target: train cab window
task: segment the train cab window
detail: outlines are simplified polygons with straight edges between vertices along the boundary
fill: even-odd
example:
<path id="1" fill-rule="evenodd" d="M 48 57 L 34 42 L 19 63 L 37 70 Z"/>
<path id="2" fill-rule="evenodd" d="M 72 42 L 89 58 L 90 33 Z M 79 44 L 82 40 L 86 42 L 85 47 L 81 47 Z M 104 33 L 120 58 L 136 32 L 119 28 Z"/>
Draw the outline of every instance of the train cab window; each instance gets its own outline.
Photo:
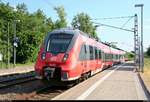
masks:
<path id="1" fill-rule="evenodd" d="M 65 50 L 67 50 L 73 36 L 74 35 L 68 34 L 52 34 L 49 39 L 47 44 L 47 48 L 46 46 L 48 52 L 55 53 L 55 54 L 58 53 L 63 53 L 67 51 Z"/>

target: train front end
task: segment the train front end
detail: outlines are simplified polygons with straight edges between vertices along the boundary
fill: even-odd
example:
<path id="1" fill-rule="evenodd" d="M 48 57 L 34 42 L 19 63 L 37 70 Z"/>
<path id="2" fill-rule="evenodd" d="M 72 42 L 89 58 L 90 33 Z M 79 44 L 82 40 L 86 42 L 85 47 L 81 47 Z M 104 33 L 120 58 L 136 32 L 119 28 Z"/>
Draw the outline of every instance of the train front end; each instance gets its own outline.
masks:
<path id="1" fill-rule="evenodd" d="M 53 32 L 48 34 L 48 35 L 45 39 L 45 41 L 39 52 L 38 58 L 35 65 L 36 77 L 36 78 L 41 79 L 45 79 L 49 80 L 54 79 L 59 81 L 66 80 L 64 79 L 68 80 L 69 78 L 68 71 L 72 68 L 72 64 L 73 58 L 72 57 L 73 51 L 72 53 L 72 48 L 74 44 L 74 40 L 75 40 L 74 34 L 63 31 L 59 31 L 57 32 Z"/>

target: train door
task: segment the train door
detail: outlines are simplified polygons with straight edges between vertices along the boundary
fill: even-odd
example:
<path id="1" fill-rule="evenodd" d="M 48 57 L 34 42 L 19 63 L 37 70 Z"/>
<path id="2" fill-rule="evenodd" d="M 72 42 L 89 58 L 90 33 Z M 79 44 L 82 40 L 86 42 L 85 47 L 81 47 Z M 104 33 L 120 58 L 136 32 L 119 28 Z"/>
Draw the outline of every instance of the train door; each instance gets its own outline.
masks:
<path id="1" fill-rule="evenodd" d="M 88 64 L 93 74 L 93 72 L 95 67 L 95 62 L 94 64 L 95 59 L 94 61 L 95 57 L 94 55 L 95 55 L 94 51 L 95 53 L 94 48 L 94 47 L 90 45 L 89 48 L 89 56 L 90 54 L 89 59 L 88 63 L 89 62 Z"/>
<path id="2" fill-rule="evenodd" d="M 98 67 L 98 58 L 99 54 L 98 56 L 98 51 L 96 47 L 95 48 L 95 71 Z"/>
<path id="3" fill-rule="evenodd" d="M 100 53 L 102 53 L 100 49 L 98 49 L 98 67 L 101 68 L 102 66 L 102 54 Z"/>
<path id="4" fill-rule="evenodd" d="M 101 57 L 102 61 L 102 67 L 101 65 L 102 69 L 105 67 L 105 55 L 104 51 L 101 51 L 101 53 L 102 59 Z"/>
<path id="5" fill-rule="evenodd" d="M 82 69 L 82 73 L 85 73 L 87 70 L 87 49 L 85 44 L 82 44 L 79 56 L 80 64 L 80 68 Z"/>
<path id="6" fill-rule="evenodd" d="M 83 67 L 83 71 L 86 72 L 88 71 L 88 59 L 87 61 L 88 57 L 88 46 L 85 44 L 83 45 L 84 49 L 84 58 Z"/>

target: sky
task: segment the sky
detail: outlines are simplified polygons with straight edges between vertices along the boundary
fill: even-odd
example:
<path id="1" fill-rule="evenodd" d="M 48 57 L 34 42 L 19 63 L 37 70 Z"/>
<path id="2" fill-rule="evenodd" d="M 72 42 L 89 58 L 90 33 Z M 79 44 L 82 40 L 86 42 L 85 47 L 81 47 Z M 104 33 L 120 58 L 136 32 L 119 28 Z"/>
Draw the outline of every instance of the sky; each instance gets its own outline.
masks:
<path id="1" fill-rule="evenodd" d="M 92 19 L 93 22 L 105 24 L 114 26 L 118 27 L 122 27 L 126 29 L 132 30 L 134 27 L 134 18 L 130 19 L 131 18 L 111 19 L 99 19 L 95 20 L 93 19 L 100 18 L 112 18 L 119 17 L 134 16 L 136 13 L 138 16 L 138 24 L 139 36 L 140 34 L 140 22 L 141 16 L 140 14 L 141 10 L 139 7 L 137 8 L 134 7 L 135 4 L 144 4 L 143 15 L 143 40 L 144 52 L 150 45 L 150 33 L 149 35 L 150 29 L 150 0 L 0 0 L 4 2 L 9 2 L 11 6 L 15 7 L 18 3 L 25 3 L 27 6 L 29 12 L 31 13 L 36 12 L 37 9 L 41 9 L 47 17 L 51 17 L 54 21 L 58 18 L 56 11 L 55 12 L 53 8 L 56 6 L 63 6 L 67 15 L 67 19 L 68 25 L 69 27 L 73 18 L 73 17 L 79 13 L 83 12 L 88 14 L 93 20 Z M 109 42 L 117 42 L 116 44 L 118 47 L 127 51 L 133 51 L 134 49 L 134 36 L 133 32 L 126 31 L 104 26 L 99 26 L 97 29 L 97 33 L 99 38 L 104 42 L 106 41 Z M 129 20 L 129 21 L 124 27 L 123 25 Z"/>

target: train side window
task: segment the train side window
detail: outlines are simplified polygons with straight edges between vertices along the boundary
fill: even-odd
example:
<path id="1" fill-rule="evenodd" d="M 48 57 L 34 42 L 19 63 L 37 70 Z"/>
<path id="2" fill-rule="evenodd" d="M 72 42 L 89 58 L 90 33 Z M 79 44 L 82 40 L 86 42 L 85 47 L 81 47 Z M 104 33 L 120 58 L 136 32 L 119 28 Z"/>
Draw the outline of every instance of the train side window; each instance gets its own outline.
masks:
<path id="1" fill-rule="evenodd" d="M 84 52 L 87 53 L 87 49 L 85 44 L 84 47 Z"/>
<path id="2" fill-rule="evenodd" d="M 95 59 L 98 59 L 98 52 L 96 46 L 95 49 Z"/>
<path id="3" fill-rule="evenodd" d="M 109 54 L 106 53 L 106 61 L 109 61 Z"/>
<path id="4" fill-rule="evenodd" d="M 117 53 L 117 61 L 119 59 L 119 55 Z"/>
<path id="5" fill-rule="evenodd" d="M 102 56 L 101 55 L 101 50 L 99 50 L 99 58 L 100 60 Z"/>
<path id="6" fill-rule="evenodd" d="M 104 61 L 107 61 L 106 54 L 105 52 L 104 55 Z"/>
<path id="7" fill-rule="evenodd" d="M 102 50 L 101 56 L 103 61 L 105 61 L 105 59 L 104 52 Z"/>
<path id="8" fill-rule="evenodd" d="M 113 58 L 115 61 L 116 59 L 116 55 L 114 53 Z"/>
<path id="9" fill-rule="evenodd" d="M 111 61 L 111 54 L 109 54 L 109 61 Z"/>
<path id="10" fill-rule="evenodd" d="M 116 53 L 115 58 L 117 61 L 117 55 Z"/>
<path id="11" fill-rule="evenodd" d="M 85 45 L 86 47 L 86 60 L 90 60 L 90 56 L 89 45 Z"/>
<path id="12" fill-rule="evenodd" d="M 106 61 L 109 61 L 110 59 L 110 54 L 106 53 Z"/>
<path id="13" fill-rule="evenodd" d="M 114 54 L 112 54 L 112 61 L 114 61 Z"/>
<path id="14" fill-rule="evenodd" d="M 106 53 L 104 53 L 104 61 L 106 61 Z"/>
<path id="15" fill-rule="evenodd" d="M 104 52 L 102 50 L 101 55 L 101 57 L 104 62 L 105 57 L 104 59 Z"/>
<path id="16" fill-rule="evenodd" d="M 112 61 L 113 56 L 114 55 L 110 54 L 110 60 Z"/>
<path id="17" fill-rule="evenodd" d="M 107 61 L 109 61 L 109 54 L 107 54 Z"/>
<path id="18" fill-rule="evenodd" d="M 93 47 L 91 46 L 89 46 L 90 54 L 90 60 L 93 60 L 94 56 L 93 55 Z"/>

